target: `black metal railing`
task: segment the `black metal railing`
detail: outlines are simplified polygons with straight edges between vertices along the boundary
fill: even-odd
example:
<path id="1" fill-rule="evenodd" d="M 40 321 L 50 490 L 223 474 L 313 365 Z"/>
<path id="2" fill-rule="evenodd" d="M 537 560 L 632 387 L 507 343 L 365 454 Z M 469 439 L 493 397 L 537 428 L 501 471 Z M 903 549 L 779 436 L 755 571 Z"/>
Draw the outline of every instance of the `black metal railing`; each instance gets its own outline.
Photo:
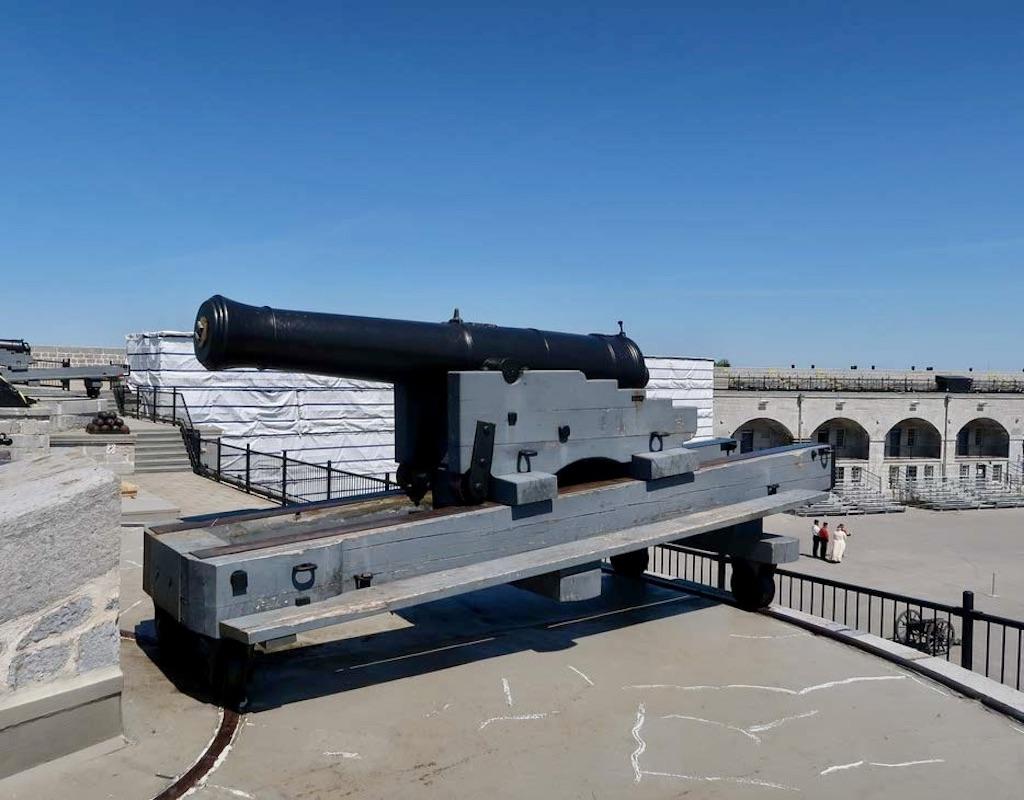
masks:
<path id="1" fill-rule="evenodd" d="M 1024 640 L 1024 621 L 990 614 L 974 609 L 974 592 L 964 591 L 959 606 L 814 576 L 778 568 L 774 604 L 821 617 L 941 657 L 1019 690 L 1024 680 L 1022 669 L 1022 644 Z M 726 591 L 731 575 L 731 563 L 727 556 L 670 544 L 653 547 L 650 572 Z"/>
<path id="2" fill-rule="evenodd" d="M 317 464 L 290 457 L 287 451 L 277 454 L 253 450 L 249 444 L 243 446 L 226 443 L 220 436 L 207 436 L 194 425 L 185 397 L 177 388 L 129 387 L 115 386 L 114 392 L 120 414 L 157 422 L 166 422 L 179 426 L 193 472 L 285 505 L 397 493 L 399 489 L 388 472 L 381 477 L 354 473 L 335 467 L 330 460 L 323 464 Z"/>
<path id="3" fill-rule="evenodd" d="M 226 443 L 219 437 L 205 437 L 199 430 L 192 428 L 186 432 L 186 447 L 196 473 L 286 505 L 399 493 L 399 488 L 388 472 L 381 477 L 354 473 L 337 468 L 329 461 L 324 464 L 315 464 L 290 457 L 286 451 L 278 455 L 254 450 L 248 444 L 243 447 Z"/>
<path id="4" fill-rule="evenodd" d="M 777 373 L 770 372 L 727 376 L 724 386 L 719 383 L 719 387 L 731 390 L 758 391 L 885 392 L 943 392 L 936 383 L 934 373 L 924 371 L 918 376 L 874 376 L 842 375 L 826 373 L 813 375 Z M 1005 377 L 974 377 L 968 391 L 972 393 L 1024 393 L 1024 379 Z"/>
<path id="5" fill-rule="evenodd" d="M 118 408 L 121 415 L 158 422 L 165 422 L 189 428 L 193 426 L 191 416 L 183 394 L 175 388 L 168 389 L 138 386 L 134 388 L 122 384 L 115 384 L 113 391 Z"/>

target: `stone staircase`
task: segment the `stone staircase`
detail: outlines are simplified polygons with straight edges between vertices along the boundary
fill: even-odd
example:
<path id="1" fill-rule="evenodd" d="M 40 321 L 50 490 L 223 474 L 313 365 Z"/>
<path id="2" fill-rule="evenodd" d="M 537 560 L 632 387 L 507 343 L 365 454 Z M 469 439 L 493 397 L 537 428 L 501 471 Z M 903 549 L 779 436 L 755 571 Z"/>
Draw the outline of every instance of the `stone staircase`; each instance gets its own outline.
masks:
<path id="1" fill-rule="evenodd" d="M 191 466 L 179 427 L 168 425 L 154 425 L 132 431 L 136 434 L 135 465 L 135 473 L 176 472 L 191 471 Z"/>

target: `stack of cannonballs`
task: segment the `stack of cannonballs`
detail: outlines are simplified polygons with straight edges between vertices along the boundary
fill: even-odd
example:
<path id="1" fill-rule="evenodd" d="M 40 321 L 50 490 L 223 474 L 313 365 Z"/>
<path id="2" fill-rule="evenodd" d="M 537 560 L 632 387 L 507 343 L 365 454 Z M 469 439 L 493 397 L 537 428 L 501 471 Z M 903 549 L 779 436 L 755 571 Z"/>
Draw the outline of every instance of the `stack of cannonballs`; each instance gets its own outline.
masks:
<path id="1" fill-rule="evenodd" d="M 125 424 L 123 419 L 111 412 L 102 411 L 96 414 L 94 418 L 86 427 L 86 432 L 92 434 L 127 434 L 131 431 Z"/>

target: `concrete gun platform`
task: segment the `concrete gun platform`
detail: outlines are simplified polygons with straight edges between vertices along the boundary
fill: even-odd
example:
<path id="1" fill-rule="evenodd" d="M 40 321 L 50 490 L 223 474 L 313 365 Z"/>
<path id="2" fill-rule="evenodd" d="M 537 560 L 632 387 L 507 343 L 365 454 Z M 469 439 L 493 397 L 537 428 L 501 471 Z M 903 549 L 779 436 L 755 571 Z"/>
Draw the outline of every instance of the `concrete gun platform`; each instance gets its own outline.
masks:
<path id="1" fill-rule="evenodd" d="M 805 796 L 838 798 L 1017 797 L 1024 777 L 1024 728 L 886 662 L 766 617 L 651 584 L 609 576 L 602 599 L 563 606 L 509 587 L 498 587 L 301 636 L 303 648 L 260 654 L 247 710 L 233 742 L 191 797 L 206 799 L 421 798 L 475 797 L 622 798 Z M 153 798 L 196 760 L 217 728 L 219 713 L 162 672 L 145 640 L 152 611 L 144 601 L 122 613 L 122 630 L 139 624 L 140 643 L 123 642 L 126 742 L 60 760 L 0 782 L 0 797 L 40 799 L 65 798 L 70 784 L 79 798 Z"/>

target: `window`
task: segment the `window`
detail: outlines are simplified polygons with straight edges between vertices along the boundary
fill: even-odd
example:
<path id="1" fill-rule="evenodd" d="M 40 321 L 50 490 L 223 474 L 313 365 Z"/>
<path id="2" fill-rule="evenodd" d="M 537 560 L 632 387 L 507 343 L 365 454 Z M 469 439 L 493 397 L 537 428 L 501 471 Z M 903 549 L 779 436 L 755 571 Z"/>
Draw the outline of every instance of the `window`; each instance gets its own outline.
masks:
<path id="1" fill-rule="evenodd" d="M 934 465 L 926 465 L 924 468 L 924 477 L 926 481 L 932 481 L 934 478 Z"/>
<path id="2" fill-rule="evenodd" d="M 917 478 L 917 466 L 912 465 L 908 465 L 906 469 L 906 479 L 908 483 L 916 482 Z"/>
<path id="3" fill-rule="evenodd" d="M 1000 464 L 994 464 L 992 467 L 992 479 L 994 482 L 1001 483 L 1003 476 L 1003 466 Z"/>
<path id="4" fill-rule="evenodd" d="M 961 480 L 967 479 L 969 476 L 969 465 L 963 464 L 959 466 L 959 476 Z"/>
<path id="5" fill-rule="evenodd" d="M 862 467 L 851 467 L 851 479 L 852 483 L 857 484 L 861 482 L 862 471 Z"/>
<path id="6" fill-rule="evenodd" d="M 984 432 L 982 428 L 979 427 L 975 429 L 975 445 L 980 448 L 983 444 Z"/>
<path id="7" fill-rule="evenodd" d="M 845 478 L 845 467 L 836 467 L 836 479 L 837 483 L 842 483 Z"/>
<path id="8" fill-rule="evenodd" d="M 914 447 L 916 443 L 917 433 L 917 428 L 907 428 L 907 445 L 908 449 Z"/>
<path id="9" fill-rule="evenodd" d="M 889 484 L 891 488 L 896 486 L 899 482 L 899 478 L 900 468 L 897 466 L 891 466 L 889 470 Z"/>
<path id="10" fill-rule="evenodd" d="M 830 430 L 826 426 L 818 431 L 817 440 L 819 444 L 829 444 L 829 436 Z"/>
<path id="11" fill-rule="evenodd" d="M 845 428 L 837 428 L 835 436 L 835 444 L 836 448 L 843 448 L 845 445 Z"/>

